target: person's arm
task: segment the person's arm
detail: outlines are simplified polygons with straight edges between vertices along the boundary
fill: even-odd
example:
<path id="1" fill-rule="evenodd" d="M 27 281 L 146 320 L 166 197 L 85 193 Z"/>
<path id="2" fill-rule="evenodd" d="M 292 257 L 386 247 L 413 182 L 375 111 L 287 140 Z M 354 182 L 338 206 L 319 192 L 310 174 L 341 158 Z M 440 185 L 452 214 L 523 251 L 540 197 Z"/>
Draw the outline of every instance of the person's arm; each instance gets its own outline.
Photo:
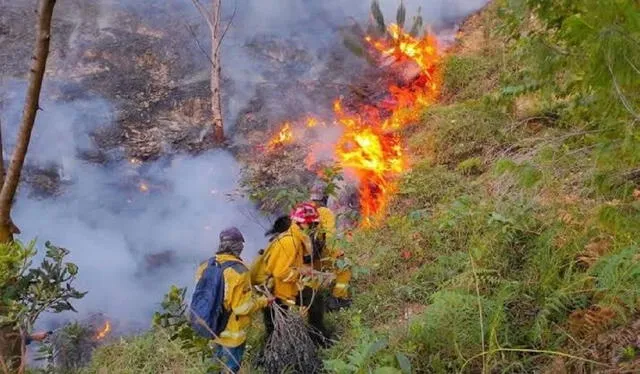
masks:
<path id="1" fill-rule="evenodd" d="M 239 316 L 246 315 L 250 315 L 268 305 L 269 301 L 265 296 L 258 295 L 252 291 L 251 284 L 248 273 L 240 274 L 235 273 L 231 278 L 230 291 L 231 289 L 230 301 L 231 309 L 234 314 Z"/>
<path id="2" fill-rule="evenodd" d="M 47 338 L 51 333 L 52 335 L 52 331 L 48 331 L 44 332 L 41 332 L 30 334 L 25 335 L 24 339 L 25 345 L 29 345 L 31 342 L 36 341 L 40 342 Z"/>

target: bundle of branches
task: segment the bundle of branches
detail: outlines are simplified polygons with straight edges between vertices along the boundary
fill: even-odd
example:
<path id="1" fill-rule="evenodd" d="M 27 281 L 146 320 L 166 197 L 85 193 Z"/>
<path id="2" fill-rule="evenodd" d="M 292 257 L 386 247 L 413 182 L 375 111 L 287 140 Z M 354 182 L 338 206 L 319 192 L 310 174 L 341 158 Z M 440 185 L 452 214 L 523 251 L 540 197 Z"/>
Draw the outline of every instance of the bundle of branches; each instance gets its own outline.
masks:
<path id="1" fill-rule="evenodd" d="M 310 334 L 318 334 L 304 320 L 301 314 L 293 310 L 284 308 L 274 303 L 272 309 L 272 314 L 274 325 L 274 331 L 267 343 L 264 349 L 264 355 L 262 360 L 262 364 L 267 373 L 280 373 L 284 372 L 303 373 L 317 373 L 321 372 L 322 366 L 322 362 L 317 354 L 316 347 Z"/>

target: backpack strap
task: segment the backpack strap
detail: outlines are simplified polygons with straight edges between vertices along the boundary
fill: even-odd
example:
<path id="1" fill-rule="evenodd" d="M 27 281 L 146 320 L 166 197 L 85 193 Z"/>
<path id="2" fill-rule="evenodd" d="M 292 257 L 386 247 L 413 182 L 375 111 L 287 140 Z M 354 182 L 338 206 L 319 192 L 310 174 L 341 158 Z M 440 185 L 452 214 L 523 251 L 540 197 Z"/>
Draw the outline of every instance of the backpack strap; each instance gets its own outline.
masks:
<path id="1" fill-rule="evenodd" d="M 220 266 L 222 271 L 226 270 L 227 268 L 231 268 L 237 272 L 238 274 L 242 274 L 247 272 L 248 270 L 246 266 L 241 262 L 237 261 L 227 261 L 221 264 L 214 260 L 215 264 L 219 266 Z"/>

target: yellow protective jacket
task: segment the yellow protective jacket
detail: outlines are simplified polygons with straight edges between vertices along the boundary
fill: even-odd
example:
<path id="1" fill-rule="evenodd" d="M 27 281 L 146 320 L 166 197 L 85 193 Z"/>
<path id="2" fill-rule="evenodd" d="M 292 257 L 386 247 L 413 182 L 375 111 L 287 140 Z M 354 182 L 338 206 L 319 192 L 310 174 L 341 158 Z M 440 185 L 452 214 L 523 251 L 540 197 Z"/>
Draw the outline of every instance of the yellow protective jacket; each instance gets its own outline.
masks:
<path id="1" fill-rule="evenodd" d="M 251 273 L 252 283 L 258 285 L 266 285 L 271 289 L 275 297 L 289 303 L 294 303 L 299 293 L 303 286 L 299 270 L 304 267 L 303 258 L 311 244 L 310 239 L 296 224 L 292 224 L 287 231 L 276 236 L 269 244 L 262 255 L 258 257 L 252 266 Z"/>
<path id="2" fill-rule="evenodd" d="M 251 314 L 267 306 L 267 301 L 266 297 L 256 295 L 252 290 L 250 275 L 248 271 L 240 259 L 230 254 L 219 254 L 215 256 L 217 262 L 222 264 L 228 261 L 233 261 L 238 263 L 242 266 L 236 266 L 225 269 L 223 275 L 225 284 L 224 303 L 224 308 L 231 313 L 225 329 L 214 342 L 226 347 L 238 347 L 246 341 L 246 331 L 251 322 Z M 199 280 L 209 263 L 205 262 L 198 267 L 196 274 L 196 282 Z M 244 269 L 244 271 L 238 271 L 238 269 Z"/>
<path id="3" fill-rule="evenodd" d="M 336 277 L 334 286 L 332 290 L 332 296 L 339 298 L 347 298 L 349 284 L 352 276 L 351 269 L 341 269 L 336 266 L 336 262 L 340 257 L 344 256 L 344 252 L 337 247 L 335 242 L 336 238 L 336 220 L 334 214 L 328 207 L 317 207 L 320 218 L 320 232 L 325 234 L 325 252 L 322 261 L 322 268 L 332 270 Z"/>
<path id="4" fill-rule="evenodd" d="M 336 219 L 334 214 L 329 208 L 321 206 L 317 208 L 320 218 L 319 229 L 320 233 L 325 234 L 325 244 L 326 242 L 325 252 L 322 257 L 329 258 L 336 258 L 340 256 L 342 252 L 336 248 L 335 244 L 336 236 Z"/>

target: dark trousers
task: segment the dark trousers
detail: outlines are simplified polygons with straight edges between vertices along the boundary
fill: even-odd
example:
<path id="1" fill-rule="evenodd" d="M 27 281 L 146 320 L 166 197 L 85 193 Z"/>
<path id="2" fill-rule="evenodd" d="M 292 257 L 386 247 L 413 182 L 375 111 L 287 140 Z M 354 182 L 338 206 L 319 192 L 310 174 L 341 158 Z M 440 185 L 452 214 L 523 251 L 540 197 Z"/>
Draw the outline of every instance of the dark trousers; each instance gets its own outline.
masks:
<path id="1" fill-rule="evenodd" d="M 319 290 L 315 292 L 310 288 L 306 287 L 302 292 L 302 295 L 297 298 L 296 304 L 302 306 L 306 306 L 310 305 L 308 312 L 308 322 L 310 326 L 316 330 L 312 335 L 312 338 L 315 342 L 320 343 L 329 338 L 329 333 L 324 323 L 324 313 L 325 307 L 324 294 Z M 265 338 L 267 342 L 273 332 L 274 328 L 272 305 L 263 310 L 264 321 L 266 334 Z M 288 305 L 277 298 L 276 303 L 285 309 L 288 309 Z"/>
<path id="2" fill-rule="evenodd" d="M 214 362 L 220 362 L 225 365 L 221 372 L 225 372 L 238 373 L 240 369 L 242 360 L 245 350 L 245 343 L 237 347 L 225 347 L 218 345 L 215 351 L 214 355 L 215 359 Z"/>

